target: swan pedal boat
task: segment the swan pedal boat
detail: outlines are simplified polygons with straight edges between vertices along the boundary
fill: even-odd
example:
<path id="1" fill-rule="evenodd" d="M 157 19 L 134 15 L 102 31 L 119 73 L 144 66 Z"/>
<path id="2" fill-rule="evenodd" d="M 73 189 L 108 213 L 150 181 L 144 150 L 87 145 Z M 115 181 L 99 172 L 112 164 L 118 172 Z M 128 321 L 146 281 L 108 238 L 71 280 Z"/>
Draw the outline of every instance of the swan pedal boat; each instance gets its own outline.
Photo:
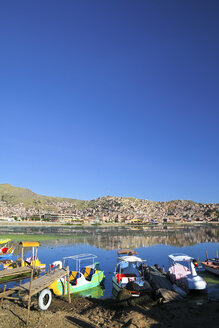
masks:
<path id="1" fill-rule="evenodd" d="M 112 279 L 114 289 L 117 293 L 124 289 L 130 292 L 131 296 L 138 297 L 147 294 L 151 294 L 152 289 L 148 281 L 145 279 L 144 270 L 145 265 L 143 260 L 139 257 L 137 252 L 133 250 L 119 250 L 118 255 L 116 267 Z"/>
<path id="2" fill-rule="evenodd" d="M 205 280 L 197 274 L 195 267 L 199 267 L 195 259 L 185 254 L 181 253 L 175 253 L 170 255 L 169 256 L 170 266 L 167 273 L 172 283 L 175 284 L 182 289 L 187 293 L 191 291 L 202 291 L 206 292 L 207 290 L 207 284 Z"/>
<path id="3" fill-rule="evenodd" d="M 57 261 L 53 262 L 51 268 L 57 266 L 60 268 L 65 267 L 68 262 L 72 260 L 76 263 L 76 270 L 70 272 L 69 279 L 70 294 L 82 292 L 98 286 L 103 283 L 105 278 L 104 273 L 99 267 L 99 262 L 93 261 L 98 257 L 92 254 L 81 254 L 79 255 L 71 256 L 63 258 L 62 261 Z M 67 295 L 67 281 L 65 281 L 63 277 L 50 285 L 48 289 L 52 290 L 55 295 Z M 92 261 L 92 264 L 82 266 L 82 261 Z M 63 287 L 65 283 L 65 288 Z"/>

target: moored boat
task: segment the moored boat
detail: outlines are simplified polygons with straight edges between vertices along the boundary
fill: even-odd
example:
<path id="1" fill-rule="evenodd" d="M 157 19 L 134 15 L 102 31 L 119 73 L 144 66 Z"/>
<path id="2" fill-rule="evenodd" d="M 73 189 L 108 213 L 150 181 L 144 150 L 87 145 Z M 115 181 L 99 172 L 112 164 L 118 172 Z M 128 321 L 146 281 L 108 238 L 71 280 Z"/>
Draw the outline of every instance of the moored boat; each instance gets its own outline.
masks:
<path id="1" fill-rule="evenodd" d="M 207 287 L 207 284 L 204 279 L 197 274 L 195 267 L 199 267 L 195 259 L 185 254 L 181 253 L 176 253 L 174 254 L 169 255 L 170 265 L 167 274 L 169 277 L 172 283 L 183 289 L 187 293 L 191 291 L 206 291 Z"/>
<path id="2" fill-rule="evenodd" d="M 218 276 L 219 276 L 219 259 L 217 258 L 215 259 L 206 259 L 206 261 L 202 262 L 201 263 L 205 270 Z"/>
<path id="3" fill-rule="evenodd" d="M 118 250 L 118 256 L 115 271 L 112 278 L 114 290 L 118 292 L 124 289 L 130 292 L 131 296 L 140 296 L 146 294 L 151 294 L 152 289 L 149 283 L 145 278 L 144 271 L 144 261 L 139 257 L 137 252 L 133 250 Z"/>
<path id="4" fill-rule="evenodd" d="M 11 240 L 12 239 L 0 239 L 0 247 L 1 245 L 0 252 L 0 260 L 9 260 L 11 259 L 15 249 L 14 247 L 9 245 L 9 244 Z"/>
<path id="5" fill-rule="evenodd" d="M 74 261 L 75 266 L 76 270 L 70 272 L 69 280 L 70 294 L 83 292 L 84 291 L 89 290 L 100 285 L 103 281 L 105 277 L 103 271 L 99 267 L 99 262 L 95 262 L 96 256 L 92 254 L 81 254 L 79 255 L 71 256 L 63 258 L 62 261 L 57 261 L 52 264 L 54 265 L 58 265 L 60 269 L 62 266 L 66 266 L 70 261 Z M 63 277 L 50 285 L 48 289 L 52 290 L 55 295 L 67 295 L 67 282 Z M 87 263 L 93 262 L 90 264 L 84 265 L 85 261 Z"/>
<path id="6" fill-rule="evenodd" d="M 38 268 L 42 271 L 46 269 L 46 264 L 41 263 L 37 256 L 38 248 L 40 246 L 38 242 L 20 242 L 21 247 L 22 245 L 21 252 L 21 257 L 16 260 L 16 261 L 9 263 L 7 263 L 3 265 L 4 269 L 11 269 L 20 267 L 31 266 L 37 268 Z M 26 258 L 24 258 L 24 249 L 27 248 L 32 248 L 32 254 L 30 257 Z"/>

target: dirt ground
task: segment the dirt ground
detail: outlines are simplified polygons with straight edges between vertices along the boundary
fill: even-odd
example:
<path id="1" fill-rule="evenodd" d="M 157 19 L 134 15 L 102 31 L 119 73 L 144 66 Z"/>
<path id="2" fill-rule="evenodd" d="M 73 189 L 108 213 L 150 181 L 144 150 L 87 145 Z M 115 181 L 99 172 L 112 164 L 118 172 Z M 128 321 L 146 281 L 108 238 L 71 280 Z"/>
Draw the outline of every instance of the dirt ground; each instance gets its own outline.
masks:
<path id="1" fill-rule="evenodd" d="M 190 328 L 214 328 L 219 327 L 219 302 L 207 303 L 203 305 L 192 305 L 185 302 L 179 302 L 162 304 L 158 304 L 154 301 L 145 303 L 144 301 L 134 305 L 122 306 L 115 301 L 109 300 L 99 300 L 84 298 L 73 298 L 70 304 L 64 299 L 54 297 L 50 308 L 46 311 L 39 310 L 35 300 L 30 313 L 29 328 L 37 327 L 58 328 L 72 328 L 76 327 L 91 328 L 103 327 L 128 328 L 142 328 L 175 327 L 179 328 L 183 327 Z M 9 328 L 26 327 L 27 308 L 15 301 L 4 300 L 0 312 L 0 328 Z"/>

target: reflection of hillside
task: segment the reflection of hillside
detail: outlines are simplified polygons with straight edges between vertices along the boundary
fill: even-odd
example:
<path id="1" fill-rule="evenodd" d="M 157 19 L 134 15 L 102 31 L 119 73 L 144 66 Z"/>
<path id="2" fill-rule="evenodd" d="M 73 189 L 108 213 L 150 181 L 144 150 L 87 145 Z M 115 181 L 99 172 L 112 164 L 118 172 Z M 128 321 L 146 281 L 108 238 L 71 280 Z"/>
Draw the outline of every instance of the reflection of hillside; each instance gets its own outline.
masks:
<path id="1" fill-rule="evenodd" d="M 219 227 L 199 227 L 195 229 L 185 229 L 178 231 L 146 231 L 148 232 L 140 231 L 127 231 L 123 234 L 121 231 L 117 234 L 96 234 L 84 239 L 84 242 L 100 248 L 110 249 L 127 248 L 133 248 L 146 247 L 157 244 L 163 244 L 177 246 L 186 246 L 193 245 L 198 243 L 207 242 L 219 242 Z"/>
<path id="2" fill-rule="evenodd" d="M 133 228 L 119 227 L 106 228 L 104 227 L 70 228 L 54 227 L 44 228 L 40 227 L 28 228 L 22 228 L 22 234 L 32 234 L 41 236 L 44 235 L 55 235 L 57 238 L 50 240 L 42 240 L 40 244 L 59 245 L 86 244 L 105 249 L 132 248 L 146 247 L 157 244 L 163 244 L 177 246 L 187 246 L 205 242 L 219 242 L 219 225 L 203 225 L 194 227 L 189 226 L 185 227 L 154 227 L 144 230 L 140 227 Z M 21 233 L 18 228 L 14 229 L 9 233 Z"/>

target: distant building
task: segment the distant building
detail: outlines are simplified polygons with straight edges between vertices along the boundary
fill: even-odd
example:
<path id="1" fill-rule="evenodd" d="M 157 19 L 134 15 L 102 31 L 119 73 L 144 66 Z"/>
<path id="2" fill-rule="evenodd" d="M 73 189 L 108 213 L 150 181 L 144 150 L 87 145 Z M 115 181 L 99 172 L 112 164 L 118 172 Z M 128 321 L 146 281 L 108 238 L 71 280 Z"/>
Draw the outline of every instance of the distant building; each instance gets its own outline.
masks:
<path id="1" fill-rule="evenodd" d="M 143 222 L 143 218 L 134 218 L 130 220 L 130 224 L 131 223 L 139 224 Z"/>
<path id="2" fill-rule="evenodd" d="M 62 214 L 58 213 L 59 214 L 55 214 L 47 213 L 49 214 L 45 214 L 44 217 L 44 218 L 48 219 L 53 222 L 62 221 L 75 219 L 73 217 L 73 215 L 66 214 Z"/>
<path id="3" fill-rule="evenodd" d="M 16 220 L 12 217 L 0 217 L 0 221 L 12 222 Z"/>

